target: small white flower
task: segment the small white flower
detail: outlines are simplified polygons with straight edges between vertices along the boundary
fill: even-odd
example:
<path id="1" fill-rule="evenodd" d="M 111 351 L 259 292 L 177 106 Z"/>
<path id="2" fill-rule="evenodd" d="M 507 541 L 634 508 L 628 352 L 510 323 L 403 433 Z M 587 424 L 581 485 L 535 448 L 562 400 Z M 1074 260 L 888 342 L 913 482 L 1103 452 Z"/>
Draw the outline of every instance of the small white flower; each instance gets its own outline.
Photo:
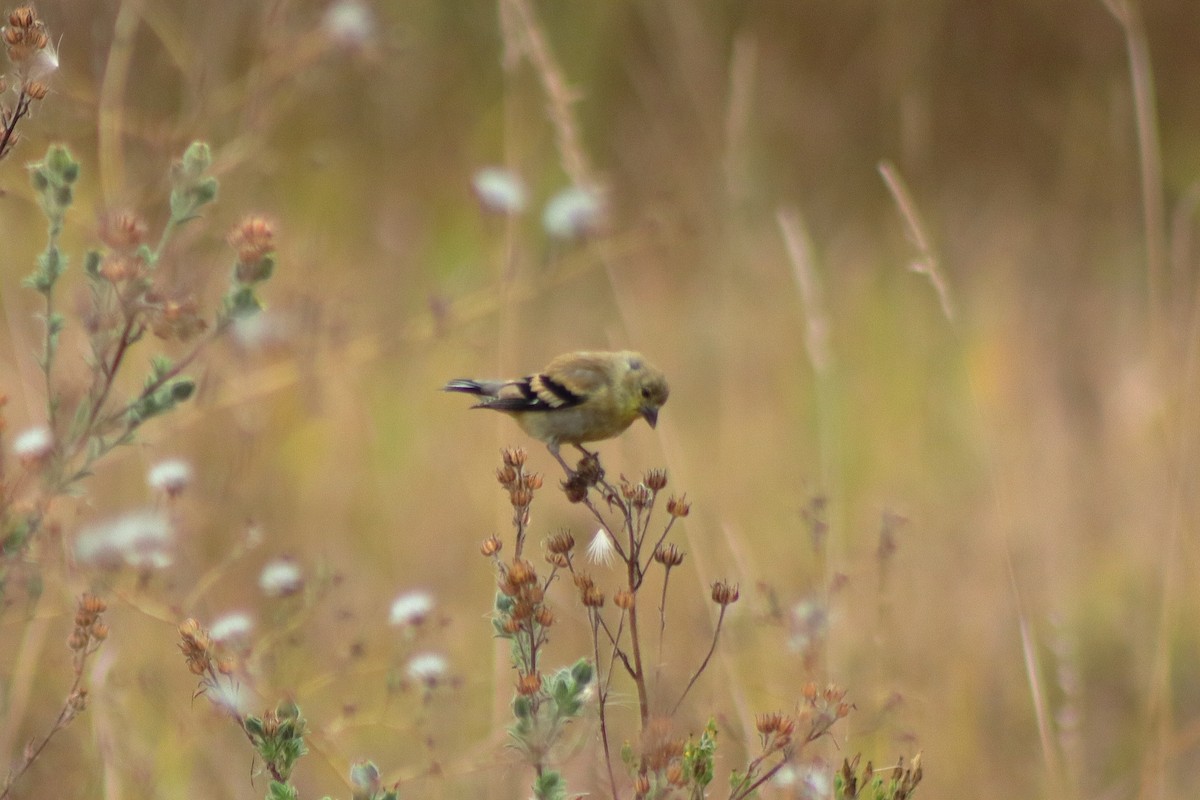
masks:
<path id="1" fill-rule="evenodd" d="M 599 193 L 595 189 L 571 186 L 561 191 L 552 197 L 545 206 L 542 217 L 543 228 L 553 237 L 561 239 L 573 239 L 592 232 L 599 227 L 604 211 L 604 203 Z"/>
<path id="2" fill-rule="evenodd" d="M 802 652 L 814 646 L 827 636 L 830 625 L 829 613 L 826 607 L 819 602 L 809 599 L 799 601 L 792 609 L 789 621 L 790 634 L 788 640 L 788 645 L 793 651 Z"/>
<path id="3" fill-rule="evenodd" d="M 473 187 L 480 201 L 487 210 L 507 214 L 517 214 L 524 210 L 526 203 L 526 189 L 519 176 L 509 170 L 498 167 L 487 167 L 478 171 L 473 178 Z"/>
<path id="4" fill-rule="evenodd" d="M 799 779 L 799 775 L 797 770 L 793 764 L 784 764 L 775 774 L 772 781 L 776 786 L 785 787 L 795 786 Z"/>
<path id="5" fill-rule="evenodd" d="M 171 565 L 173 559 L 169 549 L 174 534 L 168 517 L 155 511 L 134 511 L 105 523 L 98 524 L 85 529 L 77 537 L 74 550 L 77 560 L 83 563 L 94 563 L 113 565 L 123 562 L 132 567 L 161 568 Z"/>
<path id="6" fill-rule="evenodd" d="M 192 477 L 192 469 L 188 463 L 180 459 L 168 459 L 155 464 L 148 473 L 147 478 L 148 485 L 153 489 L 173 497 L 178 495 L 190 484 Z"/>
<path id="7" fill-rule="evenodd" d="M 15 454 L 23 463 L 28 464 L 40 461 L 52 453 L 54 446 L 54 440 L 53 435 L 47 427 L 40 426 L 24 430 L 15 437 L 13 443 L 13 450 Z"/>
<path id="8" fill-rule="evenodd" d="M 605 530 L 602 528 L 597 530 L 586 550 L 589 560 L 596 564 L 611 565 L 617 554 L 614 544 Z"/>
<path id="9" fill-rule="evenodd" d="M 357 0 L 340 0 L 329 7 L 324 16 L 324 26 L 330 37 L 335 41 L 347 47 L 360 48 L 368 44 L 374 35 L 376 24 L 370 8 Z"/>
<path id="10" fill-rule="evenodd" d="M 246 614 L 239 612 L 233 612 L 218 618 L 211 625 L 209 631 L 211 638 L 215 641 L 223 643 L 230 643 L 241 642 L 247 639 L 253 629 L 253 620 Z"/>
<path id="11" fill-rule="evenodd" d="M 249 712 L 248 706 L 241 684 L 233 682 L 219 682 L 215 685 L 210 685 L 205 688 L 204 693 L 213 704 L 223 710 L 240 717 Z"/>
<path id="12" fill-rule="evenodd" d="M 46 46 L 38 50 L 24 65 L 24 77 L 30 81 L 39 81 L 48 77 L 59 69 L 60 62 L 57 43 L 47 42 Z"/>
<path id="13" fill-rule="evenodd" d="M 393 601 L 390 612 L 389 621 L 391 625 L 396 626 L 419 625 L 424 621 L 432 610 L 434 603 L 432 597 L 424 592 L 415 591 L 400 595 Z"/>
<path id="14" fill-rule="evenodd" d="M 261 589 L 268 597 L 279 597 L 294 594 L 302 588 L 303 579 L 299 566 L 289 558 L 280 558 L 266 564 L 260 574 L 259 583 Z"/>
<path id="15" fill-rule="evenodd" d="M 799 779 L 802 789 L 800 796 L 809 800 L 830 800 L 833 796 L 833 784 L 829 770 L 818 764 L 810 764 L 801 772 Z"/>
<path id="16" fill-rule="evenodd" d="M 294 338 L 297 327 L 294 319 L 285 312 L 270 308 L 257 314 L 237 318 L 231 326 L 231 334 L 237 345 L 251 351 L 260 352 L 285 345 Z"/>
<path id="17" fill-rule="evenodd" d="M 423 653 L 413 657 L 408 663 L 406 671 L 409 678 L 416 682 L 422 683 L 429 687 L 435 686 L 446 674 L 448 667 L 445 657 L 435 653 Z"/>

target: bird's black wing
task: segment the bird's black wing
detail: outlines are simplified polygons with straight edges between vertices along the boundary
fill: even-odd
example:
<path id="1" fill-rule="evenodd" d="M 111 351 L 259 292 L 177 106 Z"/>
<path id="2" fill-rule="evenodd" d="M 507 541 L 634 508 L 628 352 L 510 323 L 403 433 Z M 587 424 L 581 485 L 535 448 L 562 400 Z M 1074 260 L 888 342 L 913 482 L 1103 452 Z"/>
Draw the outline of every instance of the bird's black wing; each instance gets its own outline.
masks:
<path id="1" fill-rule="evenodd" d="M 539 411 L 550 411 L 580 405 L 586 398 L 570 390 L 562 383 L 542 373 L 508 383 L 501 391 L 490 397 L 483 397 L 478 406 L 496 410 L 514 412 Z"/>

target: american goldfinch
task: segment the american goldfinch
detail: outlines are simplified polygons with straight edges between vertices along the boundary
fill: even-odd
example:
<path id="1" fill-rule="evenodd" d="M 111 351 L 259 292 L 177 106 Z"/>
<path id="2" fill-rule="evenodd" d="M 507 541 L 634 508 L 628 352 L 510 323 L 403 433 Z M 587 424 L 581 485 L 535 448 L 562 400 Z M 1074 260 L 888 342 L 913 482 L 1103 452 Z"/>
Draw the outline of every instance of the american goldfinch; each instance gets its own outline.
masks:
<path id="1" fill-rule="evenodd" d="M 496 380 L 455 379 L 446 384 L 444 390 L 475 395 L 480 399 L 474 407 L 501 411 L 513 417 L 527 434 L 545 443 L 557 458 L 559 445 L 598 441 L 618 436 L 640 417 L 655 427 L 659 411 L 668 398 L 669 388 L 663 373 L 648 363 L 641 354 L 629 351 L 616 352 L 575 352 L 557 356 L 540 372 L 520 379 Z"/>

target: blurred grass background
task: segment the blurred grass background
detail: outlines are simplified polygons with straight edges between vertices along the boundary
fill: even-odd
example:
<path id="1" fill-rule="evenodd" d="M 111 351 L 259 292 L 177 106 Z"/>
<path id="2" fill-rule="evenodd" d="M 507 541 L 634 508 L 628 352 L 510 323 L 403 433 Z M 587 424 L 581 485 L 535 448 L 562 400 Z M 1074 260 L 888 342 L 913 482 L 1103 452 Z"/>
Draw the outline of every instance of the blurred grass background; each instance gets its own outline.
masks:
<path id="1" fill-rule="evenodd" d="M 89 678 L 93 703 L 19 784 L 17 797 L 255 797 L 243 735 L 200 700 L 176 647 L 176 623 L 241 610 L 255 615 L 264 644 L 256 684 L 263 708 L 292 695 L 318 732 L 296 778 L 303 796 L 345 795 L 348 760 L 370 756 L 408 797 L 525 797 L 529 778 L 504 747 L 503 716 L 513 683 L 486 621 L 495 584 L 478 542 L 505 529 L 510 511 L 493 478 L 499 446 L 522 443 L 555 484 L 554 463 L 506 420 L 473 412 L 437 390 L 448 377 L 524 374 L 567 349 L 639 348 L 670 375 L 673 392 L 656 433 L 641 425 L 600 448 L 612 474 L 663 465 L 694 505 L 681 542 L 689 554 L 666 674 L 682 681 L 708 644 L 707 584 L 721 577 L 742 583 L 742 602 L 680 725 L 696 732 L 716 713 L 726 768 L 745 760 L 755 711 L 791 708 L 806 679 L 838 681 L 858 706 L 827 761 L 862 751 L 878 763 L 924 751 L 923 797 L 1193 797 L 1200 786 L 1200 697 L 1196 531 L 1196 176 L 1200 163 L 1200 4 L 1140 3 L 1153 71 L 1166 220 L 1148 236 L 1127 38 L 1101 0 L 959 2 L 534 3 L 535 16 L 571 89 L 582 152 L 608 187 L 609 225 L 584 243 L 556 243 L 541 230 L 540 207 L 569 181 L 539 74 L 507 46 L 497 5 L 436 0 L 367 4 L 117 1 L 38 3 L 60 50 L 61 69 L 0 176 L 1 293 L 7 333 L 0 371 L 13 430 L 45 420 L 34 295 L 19 288 L 45 237 L 21 164 L 65 141 L 85 168 L 65 242 L 74 256 L 68 291 L 84 291 L 76 269 L 104 211 L 131 207 L 162 223 L 168 164 L 195 138 L 212 143 L 222 184 L 219 203 L 187 231 L 164 266 L 178 283 L 214 301 L 230 259 L 223 235 L 246 211 L 266 212 L 280 228 L 280 271 L 268 289 L 271 346 L 211 349 L 194 406 L 143 430 L 140 445 L 108 461 L 81 501 L 56 508 L 66 541 L 82 526 L 146 503 L 145 468 L 166 455 L 187 458 L 198 478 L 181 507 L 184 532 L 175 566 L 146 580 L 81 573 L 44 552 L 47 592 L 34 603 L 10 596 L 0 623 L 0 678 L 38 664 L 27 709 L 4 701 L 5 743 L 16 747 L 45 727 L 70 679 L 66 649 L 74 593 L 102 583 L 113 631 Z M 957 314 L 948 320 L 929 281 L 906 268 L 918 254 L 876 166 L 886 158 L 904 178 L 946 278 Z M 836 572 L 849 581 L 830 598 L 826 656 L 811 675 L 770 612 L 821 596 Z M 511 220 L 484 213 L 470 190 L 473 173 L 495 163 L 513 168 L 530 187 L 531 210 Z M 387 691 L 389 674 L 416 648 L 445 653 L 456 681 L 429 697 Z M 261 565 L 286 553 L 321 590 L 315 602 L 263 600 L 256 584 Z M 438 622 L 412 643 L 385 624 L 391 599 L 414 587 L 436 596 Z M 804 224 L 820 296 L 806 303 L 777 221 L 781 209 Z M 534 533 L 590 532 L 586 518 L 549 487 L 535 504 Z M 567 664 L 588 645 L 565 591 L 553 655 Z M 814 496 L 828 497 L 828 552 L 815 556 L 803 512 Z M 573 790 L 603 789 L 592 757 L 570 760 Z M 902 514 L 895 557 L 878 559 L 881 519 Z M 825 320 L 829 362 L 816 370 L 809 351 L 812 320 Z M 261 547 L 223 566 L 249 523 L 263 530 Z M 1147 264 L 1147 241 L 1167 242 L 1159 276 Z M 84 368 L 67 339 L 63 377 Z M 196 596 L 196 577 L 214 571 L 214 585 Z M 336 28 L 350 8 L 363 27 Z"/>

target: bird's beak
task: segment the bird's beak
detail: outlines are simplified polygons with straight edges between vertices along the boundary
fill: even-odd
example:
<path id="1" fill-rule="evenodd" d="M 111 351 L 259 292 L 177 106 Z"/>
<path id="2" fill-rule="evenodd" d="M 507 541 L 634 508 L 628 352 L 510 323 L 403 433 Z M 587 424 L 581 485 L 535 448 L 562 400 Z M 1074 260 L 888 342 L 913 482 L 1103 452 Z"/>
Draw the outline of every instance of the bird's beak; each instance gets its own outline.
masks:
<path id="1" fill-rule="evenodd" d="M 649 424 L 651 428 L 655 428 L 656 426 L 658 415 L 658 409 L 653 407 L 642 407 L 640 411 L 641 414 Z"/>

